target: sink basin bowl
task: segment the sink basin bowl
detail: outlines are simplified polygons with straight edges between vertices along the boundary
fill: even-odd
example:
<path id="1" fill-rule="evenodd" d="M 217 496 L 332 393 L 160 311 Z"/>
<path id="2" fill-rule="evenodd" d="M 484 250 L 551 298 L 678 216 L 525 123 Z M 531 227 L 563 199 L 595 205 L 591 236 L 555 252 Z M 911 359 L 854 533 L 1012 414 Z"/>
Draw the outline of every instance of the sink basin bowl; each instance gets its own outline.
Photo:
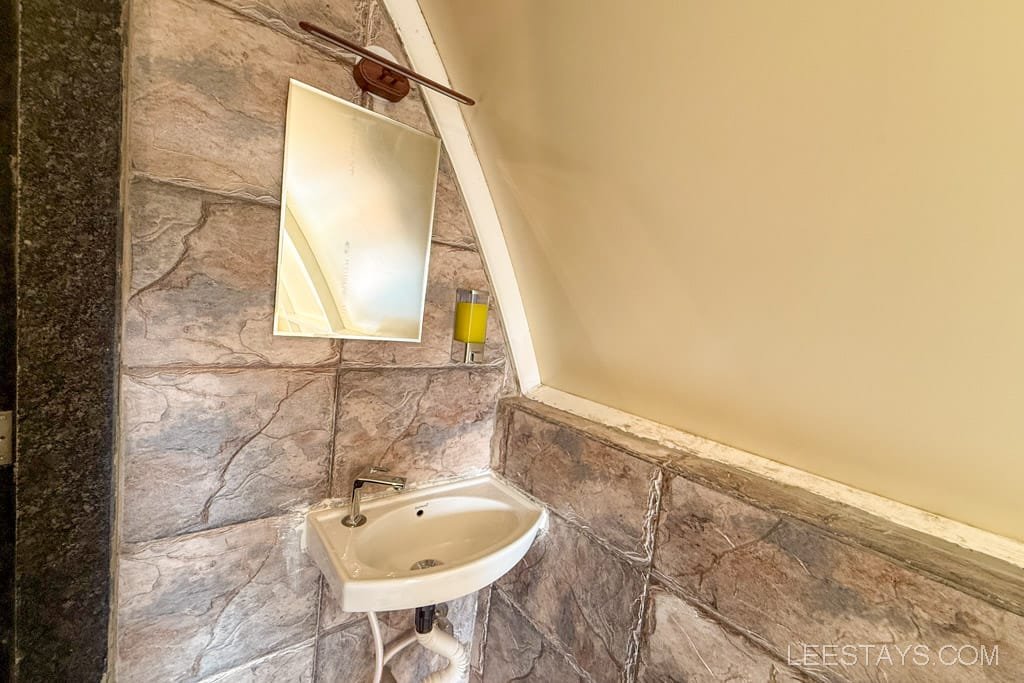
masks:
<path id="1" fill-rule="evenodd" d="M 351 529 L 340 522 L 348 512 L 348 506 L 314 510 L 306 515 L 306 550 L 323 573 L 345 612 L 400 610 L 444 602 L 475 592 L 504 575 L 524 556 L 546 520 L 546 510 L 494 476 L 490 474 L 391 495 L 364 502 L 360 510 L 367 518 L 365 525 Z"/>

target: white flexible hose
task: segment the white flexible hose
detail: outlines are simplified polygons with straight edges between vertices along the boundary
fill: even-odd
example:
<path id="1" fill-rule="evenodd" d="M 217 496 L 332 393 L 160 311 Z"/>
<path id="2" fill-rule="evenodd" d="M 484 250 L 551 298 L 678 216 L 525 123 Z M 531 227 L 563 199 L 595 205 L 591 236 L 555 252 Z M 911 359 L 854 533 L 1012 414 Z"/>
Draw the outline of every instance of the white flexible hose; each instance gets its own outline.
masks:
<path id="1" fill-rule="evenodd" d="M 426 677 L 422 683 L 457 683 L 465 678 L 469 668 L 469 654 L 465 646 L 446 632 L 435 627 L 429 633 L 421 634 L 417 633 L 416 638 L 420 645 L 429 650 L 441 655 L 450 661 L 447 667 Z"/>
<path id="2" fill-rule="evenodd" d="M 417 639 L 415 630 L 410 630 L 389 644 L 384 652 L 383 661 L 385 665 L 397 654 L 411 644 L 416 642 Z"/>
<path id="3" fill-rule="evenodd" d="M 367 614 L 374 643 L 375 661 L 373 683 L 381 683 L 384 661 L 384 651 L 379 622 L 374 612 L 367 612 Z"/>

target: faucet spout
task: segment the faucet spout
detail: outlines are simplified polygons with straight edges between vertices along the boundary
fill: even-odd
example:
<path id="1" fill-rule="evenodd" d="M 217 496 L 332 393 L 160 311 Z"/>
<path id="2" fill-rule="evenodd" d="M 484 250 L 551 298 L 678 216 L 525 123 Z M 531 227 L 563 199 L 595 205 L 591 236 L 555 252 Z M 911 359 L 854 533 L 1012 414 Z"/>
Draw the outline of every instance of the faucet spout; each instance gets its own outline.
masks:
<path id="1" fill-rule="evenodd" d="M 403 490 L 407 482 L 404 477 L 390 474 L 386 468 L 374 467 L 369 467 L 354 479 L 352 489 L 350 511 L 341 521 L 346 527 L 359 527 L 366 523 L 367 519 L 360 511 L 360 504 L 361 492 L 364 485 L 369 484 L 388 486 L 397 491 Z"/>

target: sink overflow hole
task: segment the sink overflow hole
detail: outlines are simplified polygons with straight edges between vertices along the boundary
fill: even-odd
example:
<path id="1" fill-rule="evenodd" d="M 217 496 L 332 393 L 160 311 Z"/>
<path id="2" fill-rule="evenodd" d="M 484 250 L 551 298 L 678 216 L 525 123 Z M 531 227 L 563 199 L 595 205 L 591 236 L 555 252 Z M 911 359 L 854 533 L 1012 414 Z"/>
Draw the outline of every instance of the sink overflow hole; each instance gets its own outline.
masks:
<path id="1" fill-rule="evenodd" d="M 424 512 L 425 511 L 421 509 L 416 511 L 416 516 L 420 517 L 423 516 Z"/>

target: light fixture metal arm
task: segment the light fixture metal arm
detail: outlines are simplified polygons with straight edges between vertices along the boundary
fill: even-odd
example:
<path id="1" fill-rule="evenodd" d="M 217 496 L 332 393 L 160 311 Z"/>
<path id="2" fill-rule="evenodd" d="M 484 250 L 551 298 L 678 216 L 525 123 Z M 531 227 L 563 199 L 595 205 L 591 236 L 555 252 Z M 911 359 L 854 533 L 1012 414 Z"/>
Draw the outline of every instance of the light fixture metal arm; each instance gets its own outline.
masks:
<path id="1" fill-rule="evenodd" d="M 298 26 L 309 33 L 334 44 L 361 57 L 404 76 L 410 80 L 441 93 L 466 105 L 474 105 L 476 101 L 463 94 L 417 73 L 393 61 L 380 56 L 359 45 L 310 22 L 300 21 Z"/>

